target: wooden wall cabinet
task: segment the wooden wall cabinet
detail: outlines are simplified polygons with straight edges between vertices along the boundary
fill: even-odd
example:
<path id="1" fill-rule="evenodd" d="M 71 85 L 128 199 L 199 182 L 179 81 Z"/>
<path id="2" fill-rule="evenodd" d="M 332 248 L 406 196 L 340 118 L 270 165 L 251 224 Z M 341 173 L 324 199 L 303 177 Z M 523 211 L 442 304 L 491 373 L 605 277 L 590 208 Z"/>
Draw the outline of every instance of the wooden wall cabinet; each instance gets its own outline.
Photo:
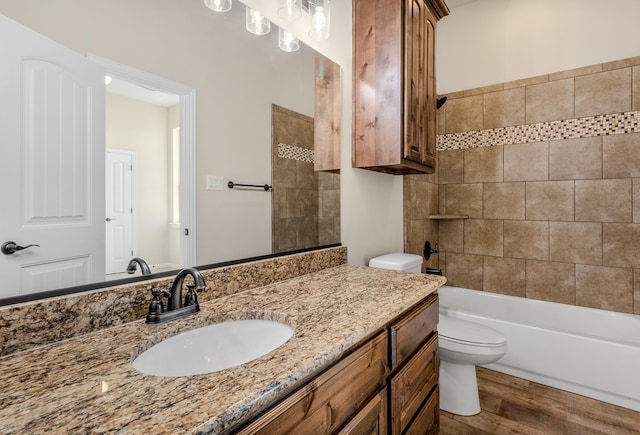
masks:
<path id="1" fill-rule="evenodd" d="M 438 294 L 432 294 L 405 314 L 401 316 L 387 328 L 362 344 L 354 351 L 260 415 L 239 431 L 233 429 L 231 433 L 276 435 L 281 434 L 337 434 L 341 435 L 374 434 L 428 434 L 437 433 L 439 426 L 438 372 L 439 368 L 437 333 L 438 313 Z"/>
<path id="2" fill-rule="evenodd" d="M 352 166 L 393 174 L 431 173 L 435 171 L 436 155 L 435 33 L 437 21 L 450 13 L 443 0 L 353 0 L 353 7 L 353 94 L 353 128 L 354 132 Z"/>

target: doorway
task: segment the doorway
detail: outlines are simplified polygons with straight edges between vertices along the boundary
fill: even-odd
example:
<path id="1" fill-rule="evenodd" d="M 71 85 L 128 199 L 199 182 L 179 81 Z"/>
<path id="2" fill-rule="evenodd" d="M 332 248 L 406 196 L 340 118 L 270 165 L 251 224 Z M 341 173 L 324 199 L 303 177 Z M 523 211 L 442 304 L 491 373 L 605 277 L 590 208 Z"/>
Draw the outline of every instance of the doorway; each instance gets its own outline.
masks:
<path id="1" fill-rule="evenodd" d="M 179 106 L 177 115 L 178 121 L 177 139 L 179 143 L 179 209 L 180 223 L 172 222 L 177 238 L 175 243 L 165 238 L 164 243 L 177 245 L 175 250 L 179 253 L 174 260 L 182 267 L 196 266 L 196 239 L 195 191 L 195 89 L 177 82 L 93 55 L 88 55 L 89 59 L 101 65 L 105 70 L 105 74 L 114 80 L 132 87 L 137 87 L 148 93 L 168 94 L 178 98 Z M 141 170 L 143 163 L 142 157 L 138 155 L 138 166 Z M 170 165 L 166 165 L 164 171 L 170 172 Z M 167 223 L 172 219 L 164 213 Z"/>

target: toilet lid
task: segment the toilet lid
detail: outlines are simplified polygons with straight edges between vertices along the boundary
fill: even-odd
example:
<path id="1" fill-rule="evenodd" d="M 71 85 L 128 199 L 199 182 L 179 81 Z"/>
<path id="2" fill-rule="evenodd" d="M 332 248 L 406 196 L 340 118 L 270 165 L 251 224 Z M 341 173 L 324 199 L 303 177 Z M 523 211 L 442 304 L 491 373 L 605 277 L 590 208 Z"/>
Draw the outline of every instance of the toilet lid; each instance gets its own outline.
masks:
<path id="1" fill-rule="evenodd" d="M 506 343 L 506 338 L 501 332 L 486 326 L 477 323 L 469 322 L 464 320 L 452 318 L 442 315 L 439 317 L 438 332 L 440 337 L 447 340 L 463 343 L 472 344 L 478 344 L 492 346 L 498 346 Z"/>

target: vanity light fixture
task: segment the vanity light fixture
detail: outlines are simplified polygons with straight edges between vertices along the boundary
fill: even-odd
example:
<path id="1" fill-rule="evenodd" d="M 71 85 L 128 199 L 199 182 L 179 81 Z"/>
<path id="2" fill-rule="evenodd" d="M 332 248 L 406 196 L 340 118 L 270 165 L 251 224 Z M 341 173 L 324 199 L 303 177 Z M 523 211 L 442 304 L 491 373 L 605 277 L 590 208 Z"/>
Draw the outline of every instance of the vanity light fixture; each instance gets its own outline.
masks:
<path id="1" fill-rule="evenodd" d="M 328 39 L 330 32 L 330 0 L 308 0 L 309 14 L 309 36 L 313 39 L 318 41 Z"/>
<path id="2" fill-rule="evenodd" d="M 300 0 L 280 0 L 281 5 L 278 11 L 278 15 L 282 18 L 288 21 L 294 21 L 300 18 L 302 13 L 300 5 Z"/>
<path id="3" fill-rule="evenodd" d="M 285 30 L 279 27 L 279 37 L 278 44 L 280 49 L 286 52 L 296 52 L 299 48 L 299 41 L 292 33 Z"/>
<path id="4" fill-rule="evenodd" d="M 270 32 L 270 21 L 264 17 L 261 13 L 253 9 L 246 5 L 246 30 L 256 35 L 264 35 Z"/>
<path id="5" fill-rule="evenodd" d="M 232 0 L 204 0 L 204 4 L 209 8 L 217 12 L 226 12 L 230 10 L 232 6 Z"/>

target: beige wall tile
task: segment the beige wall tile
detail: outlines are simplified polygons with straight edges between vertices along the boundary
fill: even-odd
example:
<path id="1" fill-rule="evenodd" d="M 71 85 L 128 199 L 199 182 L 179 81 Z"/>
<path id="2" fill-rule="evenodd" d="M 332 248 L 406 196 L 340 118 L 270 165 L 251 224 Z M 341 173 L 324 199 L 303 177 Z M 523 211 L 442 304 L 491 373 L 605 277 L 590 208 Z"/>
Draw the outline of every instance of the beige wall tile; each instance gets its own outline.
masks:
<path id="1" fill-rule="evenodd" d="M 472 148 L 464 150 L 464 183 L 491 182 L 499 182 L 503 181 L 503 146 L 495 146 L 493 147 Z"/>
<path id="2" fill-rule="evenodd" d="M 438 152 L 438 182 L 441 184 L 458 183 L 462 183 L 464 174 L 463 170 L 464 166 L 464 150 L 451 150 L 449 151 L 444 151 Z"/>
<path id="3" fill-rule="evenodd" d="M 460 214 L 467 215 L 472 218 L 482 218 L 483 203 L 482 205 L 483 185 L 480 183 L 474 183 L 472 184 L 455 184 L 441 185 L 440 188 L 446 189 L 446 214 Z"/>
<path id="4" fill-rule="evenodd" d="M 504 221 L 504 249 L 503 256 L 508 257 L 530 259 L 547 260 L 549 257 L 549 223 L 545 221 Z"/>
<path id="5" fill-rule="evenodd" d="M 526 296 L 525 285 L 526 287 L 525 263 L 525 259 L 518 259 L 494 257 L 484 256 L 483 275 L 483 290 L 485 291 L 522 297 Z"/>
<path id="6" fill-rule="evenodd" d="M 576 117 L 590 116 L 611 113 L 631 111 L 631 68 L 626 68 L 577 77 L 575 79 L 575 111 Z"/>
<path id="7" fill-rule="evenodd" d="M 478 290 L 482 290 L 483 280 L 483 257 L 476 255 L 470 255 L 447 253 L 445 257 L 445 274 L 448 285 Z"/>
<path id="8" fill-rule="evenodd" d="M 548 121 L 570 119 L 574 118 L 574 78 L 561 80 L 528 86 L 526 88 L 526 123 L 528 124 Z"/>
<path id="9" fill-rule="evenodd" d="M 582 306 L 615 311 L 633 313 L 633 269 L 583 265 L 576 264 L 576 304 Z"/>
<path id="10" fill-rule="evenodd" d="M 636 111 L 640 111 L 640 66 L 636 66 L 632 68 L 632 110 Z"/>
<path id="11" fill-rule="evenodd" d="M 593 65 L 555 73 L 549 74 L 549 80 L 552 81 L 581 76 L 591 74 L 602 72 L 602 64 Z"/>
<path id="12" fill-rule="evenodd" d="M 602 265 L 602 224 L 598 223 L 572 222 L 549 222 L 549 259 L 552 261 L 598 265 Z"/>
<path id="13" fill-rule="evenodd" d="M 636 269 L 634 269 L 634 313 L 636 314 L 640 314 L 640 270 Z"/>
<path id="14" fill-rule="evenodd" d="M 640 223 L 640 179 L 634 178 L 632 181 L 632 190 L 633 194 L 632 198 L 633 206 L 633 223 Z"/>
<path id="15" fill-rule="evenodd" d="M 602 178 L 602 137 L 583 138 L 551 141 L 549 145 L 549 179 L 554 180 L 595 179 Z"/>
<path id="16" fill-rule="evenodd" d="M 624 179 L 586 180 L 575 180 L 575 221 L 601 222 L 632 222 L 632 182 L 630 178 Z"/>
<path id="17" fill-rule="evenodd" d="M 549 142 L 539 142 L 504 146 L 504 181 L 544 181 L 549 179 Z"/>
<path id="18" fill-rule="evenodd" d="M 614 223 L 603 223 L 603 265 L 607 266 L 640 268 L 640 257 L 639 253 L 640 241 L 640 224 Z"/>
<path id="19" fill-rule="evenodd" d="M 631 133 L 629 134 L 612 135 L 603 137 L 603 178 L 609 178 L 640 177 L 640 133 Z"/>
<path id="20" fill-rule="evenodd" d="M 483 99 L 482 95 L 473 96 L 448 100 L 446 104 L 446 118 L 445 125 L 446 133 L 454 133 L 475 130 L 481 130 L 483 127 Z"/>
<path id="21" fill-rule="evenodd" d="M 503 220 L 467 219 L 464 224 L 464 250 L 465 254 L 503 256 Z"/>
<path id="22" fill-rule="evenodd" d="M 423 239 L 425 220 L 420 219 L 409 220 L 405 223 L 404 240 L 404 252 L 422 255 L 422 248 L 424 244 L 424 237 Z"/>
<path id="23" fill-rule="evenodd" d="M 464 220 L 460 219 L 455 219 L 453 220 L 443 220 L 439 222 L 439 236 L 438 240 L 439 244 L 439 251 L 443 252 L 464 253 Z"/>
<path id="24" fill-rule="evenodd" d="M 515 88 L 549 82 L 549 74 L 527 78 L 517 80 L 509 82 L 504 83 L 503 87 L 505 90 Z"/>
<path id="25" fill-rule="evenodd" d="M 525 182 L 517 182 L 515 183 L 485 183 L 483 188 L 484 214 L 484 219 L 506 219 L 525 220 Z"/>
<path id="26" fill-rule="evenodd" d="M 613 69 L 617 69 L 634 66 L 640 65 L 640 56 L 633 57 L 607 62 L 602 65 L 604 71 L 612 70 Z"/>
<path id="27" fill-rule="evenodd" d="M 408 213 L 411 219 L 427 219 L 432 214 L 436 214 L 438 207 L 438 187 L 435 183 L 422 182 L 412 178 L 405 177 L 404 182 L 404 192 L 405 212 Z"/>
<path id="28" fill-rule="evenodd" d="M 493 92 L 484 94 L 484 110 L 483 112 L 485 129 L 517 125 L 521 125 L 525 123 L 525 88 L 521 87 L 497 92 Z"/>
<path id="29" fill-rule="evenodd" d="M 541 182 L 526 182 L 526 220 L 532 220 L 574 221 L 574 181 L 543 181 Z"/>
<path id="30" fill-rule="evenodd" d="M 575 264 L 552 262 L 547 262 L 531 260 L 526 260 L 526 297 L 529 298 L 569 304 L 575 305 Z"/>

